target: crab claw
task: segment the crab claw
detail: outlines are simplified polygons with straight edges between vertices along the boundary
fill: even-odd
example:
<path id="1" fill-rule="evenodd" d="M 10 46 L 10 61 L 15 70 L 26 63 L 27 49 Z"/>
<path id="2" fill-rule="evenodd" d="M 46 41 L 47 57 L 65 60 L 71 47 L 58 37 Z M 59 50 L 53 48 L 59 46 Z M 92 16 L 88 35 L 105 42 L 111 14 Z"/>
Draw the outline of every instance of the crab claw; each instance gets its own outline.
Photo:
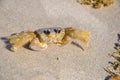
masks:
<path id="1" fill-rule="evenodd" d="M 32 40 L 29 46 L 30 49 L 37 51 L 43 50 L 47 48 L 47 44 L 43 42 L 40 42 L 38 38 L 36 38 Z"/>
<path id="2" fill-rule="evenodd" d="M 64 38 L 60 41 L 59 41 L 57 45 L 61 46 L 65 46 L 71 43 L 72 41 L 72 39 L 68 36 L 64 36 Z"/>
<path id="3" fill-rule="evenodd" d="M 36 36 L 34 33 L 35 32 L 30 31 L 26 31 L 26 32 L 23 31 L 19 33 L 14 35 L 8 36 L 7 38 L 9 41 L 10 45 L 10 49 L 11 51 L 15 51 L 19 48 L 27 44 L 33 40 Z"/>

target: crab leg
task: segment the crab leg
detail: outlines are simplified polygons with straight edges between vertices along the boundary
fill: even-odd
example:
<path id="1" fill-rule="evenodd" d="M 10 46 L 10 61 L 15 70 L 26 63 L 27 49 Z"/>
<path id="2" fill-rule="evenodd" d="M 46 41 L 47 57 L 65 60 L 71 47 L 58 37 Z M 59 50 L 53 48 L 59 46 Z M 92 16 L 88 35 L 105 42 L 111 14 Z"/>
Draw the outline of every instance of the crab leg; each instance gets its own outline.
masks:
<path id="1" fill-rule="evenodd" d="M 87 31 L 85 31 L 78 29 L 70 27 L 66 28 L 65 29 L 65 37 L 66 35 L 65 40 L 66 40 L 70 38 L 71 39 L 75 39 L 79 41 L 79 42 L 84 44 L 84 46 L 85 44 L 87 48 L 88 46 L 88 40 L 90 36 L 90 33 Z M 69 37 L 68 38 L 68 36 L 69 36 Z"/>
<path id="2" fill-rule="evenodd" d="M 65 35 L 62 40 L 58 42 L 58 45 L 63 46 L 68 44 L 71 43 L 72 39 L 68 36 Z"/>
<path id="3" fill-rule="evenodd" d="M 27 32 L 23 32 L 19 33 L 16 35 L 11 36 L 7 37 L 11 45 L 11 48 L 9 48 L 13 51 L 15 51 L 19 48 L 32 41 L 36 36 L 33 32 L 29 31 Z"/>
<path id="4" fill-rule="evenodd" d="M 87 46 L 85 47 L 88 47 L 88 43 L 89 41 L 88 40 L 90 36 L 90 33 L 86 31 L 81 31 L 77 34 L 80 34 L 75 38 L 77 39 L 82 43 L 85 45 Z"/>

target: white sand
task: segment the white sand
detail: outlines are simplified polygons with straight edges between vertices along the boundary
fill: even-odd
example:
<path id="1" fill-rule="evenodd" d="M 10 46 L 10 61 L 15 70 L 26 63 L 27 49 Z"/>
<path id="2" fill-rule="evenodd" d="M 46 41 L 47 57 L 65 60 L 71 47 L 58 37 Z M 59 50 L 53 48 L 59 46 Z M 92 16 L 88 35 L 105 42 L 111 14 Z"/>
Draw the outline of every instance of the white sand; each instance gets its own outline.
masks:
<path id="1" fill-rule="evenodd" d="M 13 33 L 17 33 L 21 31 L 31 30 L 33 31 L 40 28 L 47 27 L 51 27 L 58 26 L 67 27 L 71 26 L 74 27 L 78 27 L 84 30 L 87 30 L 91 32 L 90 44 L 89 49 L 83 51 L 79 48 L 71 44 L 63 47 L 59 47 L 55 45 L 50 46 L 47 50 L 39 52 L 32 51 L 24 48 L 19 49 L 16 53 L 12 52 L 5 48 L 7 46 L 6 45 L 3 40 L 0 40 L 0 80 L 102 80 L 106 79 L 104 78 L 109 74 L 104 71 L 104 67 L 106 67 L 111 59 L 108 55 L 110 53 L 114 51 L 114 45 L 117 41 L 117 34 L 120 33 L 120 1 L 116 0 L 116 1 L 115 5 L 103 9 L 97 10 L 91 8 L 86 6 L 82 6 L 78 4 L 75 0 L 1 0 L 0 3 L 0 37 L 4 37 L 9 35 Z M 59 60 L 56 59 L 59 58 Z"/>

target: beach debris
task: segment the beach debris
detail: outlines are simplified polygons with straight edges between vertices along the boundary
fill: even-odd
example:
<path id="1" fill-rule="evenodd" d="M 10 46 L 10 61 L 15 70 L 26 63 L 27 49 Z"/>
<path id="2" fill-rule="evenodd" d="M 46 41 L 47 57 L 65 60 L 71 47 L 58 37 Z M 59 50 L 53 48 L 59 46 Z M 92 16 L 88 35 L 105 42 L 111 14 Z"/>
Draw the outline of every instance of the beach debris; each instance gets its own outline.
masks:
<path id="1" fill-rule="evenodd" d="M 120 80 L 120 76 L 114 75 L 110 77 L 109 80 Z"/>
<path id="2" fill-rule="evenodd" d="M 111 56 L 116 60 L 113 62 L 109 62 L 112 64 L 106 68 L 106 71 L 111 74 L 111 76 L 109 80 L 120 80 L 120 44 L 118 42 L 116 48 L 115 46 L 116 51 L 109 55 Z"/>
<path id="3" fill-rule="evenodd" d="M 77 40 L 87 46 L 85 47 L 88 47 L 88 40 L 90 36 L 90 33 L 88 31 L 84 31 L 77 28 L 67 27 L 68 28 L 54 27 L 52 28 L 42 28 L 35 31 L 34 32 L 30 31 L 23 31 L 17 34 L 9 36 L 6 38 L 8 39 L 10 44 L 11 44 L 11 46 L 10 50 L 15 51 L 19 48 L 23 46 L 28 45 L 31 50 L 33 50 L 38 51 L 43 50 L 47 48 L 49 44 L 56 44 L 60 46 L 65 45 L 72 42 L 73 40 Z"/>
<path id="4" fill-rule="evenodd" d="M 98 9 L 102 7 L 106 7 L 112 5 L 114 2 L 114 0 L 77 0 L 77 2 L 83 5 L 89 5 L 96 9 Z"/>

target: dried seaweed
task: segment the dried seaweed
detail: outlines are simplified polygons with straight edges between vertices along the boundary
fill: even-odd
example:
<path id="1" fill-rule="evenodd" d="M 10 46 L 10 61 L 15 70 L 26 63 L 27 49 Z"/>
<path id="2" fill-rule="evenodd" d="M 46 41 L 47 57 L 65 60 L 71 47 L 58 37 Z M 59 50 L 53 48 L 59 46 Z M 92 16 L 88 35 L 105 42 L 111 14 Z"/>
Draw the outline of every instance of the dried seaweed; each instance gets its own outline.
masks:
<path id="1" fill-rule="evenodd" d="M 114 52 L 111 54 L 109 55 L 115 59 L 115 61 L 110 63 L 112 64 L 105 69 L 108 73 L 110 73 L 111 76 L 109 80 L 120 80 L 120 42 L 116 43 L 115 42 L 115 46 L 114 49 L 115 47 L 115 52 Z"/>
<path id="2" fill-rule="evenodd" d="M 102 7 L 106 7 L 112 5 L 114 2 L 114 0 L 77 0 L 77 2 L 83 5 L 89 5 L 96 9 L 98 9 Z"/>

